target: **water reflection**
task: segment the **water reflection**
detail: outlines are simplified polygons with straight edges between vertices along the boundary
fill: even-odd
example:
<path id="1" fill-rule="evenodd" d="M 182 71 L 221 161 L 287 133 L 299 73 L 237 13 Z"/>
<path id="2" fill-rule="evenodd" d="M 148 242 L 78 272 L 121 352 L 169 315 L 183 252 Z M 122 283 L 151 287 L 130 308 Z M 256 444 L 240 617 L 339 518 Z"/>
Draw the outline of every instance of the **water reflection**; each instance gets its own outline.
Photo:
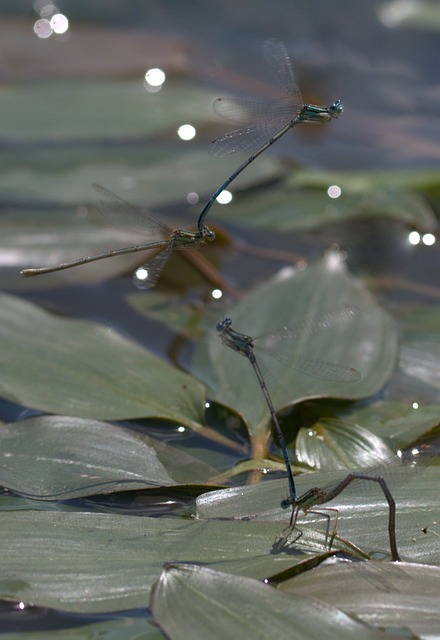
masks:
<path id="1" fill-rule="evenodd" d="M 436 240 L 435 235 L 431 233 L 426 233 L 421 236 L 419 232 L 415 231 L 411 231 L 408 236 L 408 240 L 411 245 L 415 246 L 421 243 L 427 246 L 431 246 L 435 244 Z"/>
<path id="2" fill-rule="evenodd" d="M 328 187 L 327 192 L 328 196 L 333 199 L 339 198 L 342 192 L 341 188 L 337 185 L 332 185 Z"/>
<path id="3" fill-rule="evenodd" d="M 199 195 L 195 192 L 190 192 L 189 194 L 188 192 L 186 199 L 188 203 L 189 204 L 194 205 L 198 203 L 199 201 Z"/>
<path id="4" fill-rule="evenodd" d="M 54 34 L 59 35 L 65 34 L 69 28 L 69 20 L 64 14 L 60 13 L 55 5 L 45 0 L 36 0 L 34 4 L 34 10 L 41 17 L 35 21 L 33 28 L 34 33 L 41 39 L 46 39 L 50 37 Z"/>
<path id="5" fill-rule="evenodd" d="M 177 131 L 179 138 L 186 141 L 194 138 L 196 134 L 196 128 L 189 124 L 185 124 L 180 126 Z"/>
<path id="6" fill-rule="evenodd" d="M 144 85 L 148 92 L 155 92 L 160 91 L 166 79 L 166 75 L 162 69 L 158 68 L 150 68 L 145 74 L 145 78 Z"/>
<path id="7" fill-rule="evenodd" d="M 228 204 L 232 201 L 233 197 L 232 193 L 225 189 L 217 196 L 216 201 L 220 204 Z"/>

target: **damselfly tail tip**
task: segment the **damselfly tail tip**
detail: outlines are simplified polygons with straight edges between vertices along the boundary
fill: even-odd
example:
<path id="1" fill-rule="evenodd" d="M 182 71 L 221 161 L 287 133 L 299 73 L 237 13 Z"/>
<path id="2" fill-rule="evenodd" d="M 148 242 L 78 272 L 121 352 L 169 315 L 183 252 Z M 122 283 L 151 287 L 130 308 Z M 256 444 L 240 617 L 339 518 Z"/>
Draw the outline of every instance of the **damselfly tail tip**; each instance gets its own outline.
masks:
<path id="1" fill-rule="evenodd" d="M 34 269 L 30 268 L 32 269 L 25 269 L 20 271 L 20 275 L 24 278 L 30 277 L 36 275 L 38 271 L 39 270 Z"/>

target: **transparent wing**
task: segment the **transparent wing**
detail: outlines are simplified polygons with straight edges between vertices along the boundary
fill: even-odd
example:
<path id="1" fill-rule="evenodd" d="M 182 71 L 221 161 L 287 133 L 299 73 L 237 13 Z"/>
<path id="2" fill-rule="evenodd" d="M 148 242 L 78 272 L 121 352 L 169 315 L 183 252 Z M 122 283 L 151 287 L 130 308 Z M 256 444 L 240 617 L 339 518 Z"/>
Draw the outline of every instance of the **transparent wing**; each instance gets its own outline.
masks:
<path id="1" fill-rule="evenodd" d="M 325 381 L 330 381 L 348 383 L 353 383 L 361 380 L 361 375 L 359 371 L 343 364 L 335 363 L 324 360 L 316 359 L 309 359 L 294 354 L 288 355 L 277 353 L 271 350 L 261 349 L 259 346 L 258 351 L 264 351 L 286 366 L 314 378 Z"/>
<path id="2" fill-rule="evenodd" d="M 236 124 L 259 124 L 270 121 L 276 120 L 281 122 L 282 126 L 288 122 L 298 114 L 300 110 L 293 105 L 290 99 L 282 99 L 266 103 L 264 102 L 245 100 L 237 98 L 219 98 L 213 102 L 213 108 L 217 115 Z"/>
<path id="3" fill-rule="evenodd" d="M 359 308 L 353 305 L 345 304 L 326 312 L 315 318 L 308 318 L 294 327 L 284 327 L 276 332 L 254 339 L 255 346 L 258 351 L 262 351 L 270 355 L 286 366 L 294 369 L 311 377 L 326 381 L 344 382 L 349 383 L 359 381 L 361 377 L 359 371 L 346 365 L 319 359 L 310 359 L 290 353 L 283 341 L 288 340 L 293 340 L 333 328 L 353 319 L 360 312 Z"/>
<path id="4" fill-rule="evenodd" d="M 267 39 L 263 45 L 263 55 L 273 77 L 281 89 L 290 96 L 292 106 L 295 106 L 299 111 L 303 105 L 302 95 L 299 88 L 295 80 L 291 62 L 285 46 L 282 42 L 276 39 Z"/>
<path id="5" fill-rule="evenodd" d="M 134 281 L 137 288 L 143 289 L 147 290 L 154 287 L 157 283 L 164 267 L 170 256 L 174 246 L 173 242 L 170 241 L 167 247 L 166 247 L 156 255 L 148 262 L 138 268 L 134 276 Z M 138 274 L 141 270 L 145 270 L 147 276 L 141 278 Z"/>
<path id="6" fill-rule="evenodd" d="M 294 339 L 309 334 L 311 334 L 336 327 L 355 318 L 360 312 L 359 307 L 349 304 L 345 304 L 326 312 L 315 318 L 308 318 L 294 327 L 284 327 L 277 331 L 254 339 L 254 342 L 257 342 L 259 347 L 267 350 L 274 349 L 280 341 Z"/>
<path id="7" fill-rule="evenodd" d="M 302 373 L 315 378 L 326 381 L 332 381 L 348 383 L 358 382 L 361 378 L 361 374 L 355 369 L 342 364 L 329 362 L 324 360 L 314 360 L 308 359 L 298 356 L 292 356 L 288 365 Z"/>
<path id="8" fill-rule="evenodd" d="M 264 146 L 271 138 L 275 137 L 279 134 L 286 133 L 286 128 L 295 116 L 291 112 L 286 110 L 286 114 L 273 116 L 259 123 L 250 124 L 249 126 L 231 131 L 219 137 L 212 142 L 210 146 L 210 153 L 215 157 L 219 157 L 238 152 L 256 152 Z"/>
<path id="9" fill-rule="evenodd" d="M 256 151 L 261 147 L 275 134 L 284 127 L 281 125 L 277 126 L 259 125 L 251 125 L 251 126 L 235 130 L 221 136 L 212 142 L 209 150 L 211 155 L 215 157 L 221 157 L 238 152 L 252 152 Z"/>
<path id="10" fill-rule="evenodd" d="M 168 239 L 171 235 L 172 231 L 169 227 L 154 217 L 147 209 L 136 206 L 124 200 L 109 190 L 98 184 L 92 185 L 99 195 L 99 205 L 101 213 L 109 224 L 128 233 L 135 233 L 146 239 L 155 240 Z"/>

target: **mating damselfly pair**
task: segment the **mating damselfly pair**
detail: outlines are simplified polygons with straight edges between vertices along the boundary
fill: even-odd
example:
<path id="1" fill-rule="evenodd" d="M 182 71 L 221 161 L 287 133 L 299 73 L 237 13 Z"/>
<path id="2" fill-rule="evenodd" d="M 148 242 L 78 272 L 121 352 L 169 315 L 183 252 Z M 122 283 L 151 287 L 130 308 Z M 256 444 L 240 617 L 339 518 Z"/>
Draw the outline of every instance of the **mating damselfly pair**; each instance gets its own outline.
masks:
<path id="1" fill-rule="evenodd" d="M 24 278 L 61 271 L 104 259 L 133 253 L 158 249 L 159 253 L 144 265 L 142 286 L 147 289 L 155 286 L 165 265 L 173 251 L 199 247 L 215 239 L 215 233 L 203 223 L 218 195 L 261 154 L 289 130 L 300 123 L 324 123 L 338 117 L 343 111 L 342 101 L 337 100 L 327 108 L 304 103 L 293 74 L 292 67 L 286 48 L 282 42 L 272 39 L 263 44 L 263 54 L 275 80 L 284 93 L 284 98 L 270 103 L 248 101 L 229 98 L 215 100 L 214 107 L 217 113 L 229 120 L 246 125 L 214 140 L 211 146 L 212 154 L 218 156 L 239 152 L 254 151 L 211 196 L 199 216 L 196 231 L 181 229 L 173 230 L 153 216 L 147 209 L 133 205 L 100 185 L 93 185 L 99 195 L 100 211 L 108 223 L 127 232 L 134 232 L 145 242 L 127 247 L 112 249 L 92 256 L 88 256 L 47 267 L 26 268 L 20 272 Z"/>
<path id="2" fill-rule="evenodd" d="M 337 118 L 343 111 L 342 101 L 337 100 L 327 108 L 304 103 L 293 75 L 291 63 L 284 45 L 278 41 L 270 40 L 263 45 L 264 56 L 277 83 L 284 93 L 284 98 L 267 104 L 228 98 L 216 100 L 214 107 L 218 114 L 243 126 L 214 140 L 211 146 L 211 154 L 220 156 L 237 152 L 252 153 L 212 194 L 199 216 L 196 231 L 181 229 L 173 230 L 153 216 L 145 209 L 132 205 L 103 187 L 94 185 L 99 194 L 100 211 L 109 223 L 124 230 L 137 232 L 147 242 L 105 252 L 49 267 L 26 269 L 21 274 L 26 277 L 59 271 L 111 257 L 155 249 L 160 252 L 144 266 L 147 276 L 144 281 L 144 288 L 150 288 L 156 284 L 164 266 L 173 251 L 199 247 L 215 238 L 215 233 L 204 224 L 206 216 L 217 198 L 252 162 L 291 129 L 300 123 L 325 123 Z M 267 385 L 254 352 L 258 340 L 232 329 L 232 321 L 226 317 L 217 327 L 223 342 L 232 349 L 243 355 L 250 361 L 269 410 L 273 426 L 281 446 L 288 479 L 288 496 L 282 503 L 282 507 L 292 507 L 291 527 L 295 526 L 299 511 L 310 511 L 314 507 L 330 501 L 355 480 L 372 480 L 378 483 L 384 491 L 390 510 L 390 543 L 393 559 L 399 559 L 395 538 L 395 504 L 385 481 L 380 477 L 371 477 L 366 474 L 351 474 L 329 487 L 311 489 L 301 496 L 297 495 L 288 452 Z M 288 365 L 307 375 L 344 384 L 352 384 L 359 380 L 360 374 L 357 370 L 345 364 L 290 355 L 290 347 L 287 354 Z M 347 305 L 342 308 L 327 314 L 327 325 L 341 321 L 349 320 L 358 313 L 355 307 Z M 287 341 L 296 335 L 292 329 L 284 327 L 270 337 L 271 342 L 279 340 Z M 309 320 L 308 331 L 318 330 L 324 322 L 317 320 Z"/>
<path id="3" fill-rule="evenodd" d="M 336 531 L 338 516 L 337 509 L 325 506 L 349 487 L 355 485 L 357 493 L 361 494 L 359 483 L 375 484 L 381 489 L 388 506 L 388 534 L 391 557 L 395 562 L 400 560 L 396 538 L 396 504 L 392 491 L 404 481 L 410 478 L 413 472 L 429 465 L 438 457 L 438 450 L 434 447 L 420 447 L 406 455 L 396 455 L 372 467 L 338 474 L 330 483 L 320 486 L 315 486 L 298 495 L 291 465 L 290 457 L 270 393 L 259 363 L 260 354 L 272 353 L 282 365 L 294 368 L 302 374 L 323 380 L 340 383 L 342 391 L 345 385 L 355 383 L 361 379 L 360 372 L 345 364 L 313 359 L 292 353 L 290 342 L 293 338 L 298 339 L 304 333 L 314 334 L 334 328 L 349 322 L 355 322 L 361 311 L 357 306 L 346 304 L 325 313 L 320 317 L 307 319 L 298 327 L 284 327 L 273 333 L 255 338 L 234 329 L 230 318 L 226 318 L 218 323 L 217 330 L 223 343 L 231 349 L 249 360 L 268 408 L 274 432 L 280 444 L 287 475 L 288 494 L 281 502 L 282 508 L 291 510 L 289 533 L 278 540 L 278 548 L 282 548 L 281 542 L 286 543 L 293 536 L 295 542 L 301 534 L 294 535 L 300 513 L 318 513 L 327 517 L 326 539 L 331 547 Z M 333 534 L 329 533 L 331 511 L 336 514 Z M 285 344 L 283 349 L 276 346 L 280 344 Z"/>

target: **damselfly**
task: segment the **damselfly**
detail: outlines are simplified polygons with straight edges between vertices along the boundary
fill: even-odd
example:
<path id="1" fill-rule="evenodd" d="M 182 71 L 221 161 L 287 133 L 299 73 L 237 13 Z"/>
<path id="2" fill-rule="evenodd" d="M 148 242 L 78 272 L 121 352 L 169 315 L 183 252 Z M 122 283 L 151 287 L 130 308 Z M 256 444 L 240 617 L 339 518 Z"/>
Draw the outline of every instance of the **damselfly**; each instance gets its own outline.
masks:
<path id="1" fill-rule="evenodd" d="M 48 267 L 26 269 L 21 271 L 22 277 L 30 277 L 60 271 L 92 262 L 121 255 L 129 254 L 152 249 L 160 249 L 160 252 L 144 265 L 145 275 L 141 282 L 143 288 L 151 288 L 155 286 L 165 265 L 173 250 L 179 250 L 198 247 L 215 238 L 215 233 L 204 225 L 196 232 L 178 229 L 174 231 L 157 219 L 146 209 L 131 204 L 102 186 L 95 184 L 94 188 L 100 195 L 99 204 L 102 215 L 110 224 L 127 232 L 135 232 L 150 241 L 147 243 L 111 250 L 103 253 Z"/>
<path id="2" fill-rule="evenodd" d="M 326 538 L 329 532 L 330 515 L 322 513 L 324 510 L 335 512 L 335 523 L 329 546 L 331 547 L 336 532 L 338 512 L 336 508 L 323 508 L 321 511 L 313 508 L 326 504 L 335 498 L 353 483 L 361 481 L 376 482 L 381 488 L 387 501 L 389 510 L 388 525 L 388 530 L 390 549 L 393 561 L 400 561 L 396 539 L 396 503 L 389 486 L 400 484 L 410 479 L 413 473 L 425 467 L 438 457 L 438 448 L 430 446 L 413 449 L 410 453 L 393 456 L 374 467 L 349 473 L 345 476 L 320 487 L 313 487 L 300 496 L 293 500 L 289 497 L 282 502 L 282 508 L 292 507 L 292 514 L 289 526 L 290 532 L 295 528 L 300 511 L 304 513 L 314 513 L 325 515 L 328 519 Z"/>
<path id="3" fill-rule="evenodd" d="M 221 116 L 236 123 L 245 125 L 221 136 L 213 141 L 210 148 L 212 155 L 221 156 L 238 152 L 253 152 L 212 195 L 199 216 L 198 225 L 200 233 L 206 215 L 220 193 L 247 167 L 262 153 L 294 126 L 301 123 L 326 123 L 343 113 L 343 103 L 339 99 L 327 107 L 304 103 L 300 90 L 295 80 L 290 59 L 283 43 L 275 39 L 269 39 L 263 43 L 263 54 L 275 80 L 285 94 L 284 98 L 268 103 L 230 98 L 219 98 L 214 103 L 214 110 Z"/>

